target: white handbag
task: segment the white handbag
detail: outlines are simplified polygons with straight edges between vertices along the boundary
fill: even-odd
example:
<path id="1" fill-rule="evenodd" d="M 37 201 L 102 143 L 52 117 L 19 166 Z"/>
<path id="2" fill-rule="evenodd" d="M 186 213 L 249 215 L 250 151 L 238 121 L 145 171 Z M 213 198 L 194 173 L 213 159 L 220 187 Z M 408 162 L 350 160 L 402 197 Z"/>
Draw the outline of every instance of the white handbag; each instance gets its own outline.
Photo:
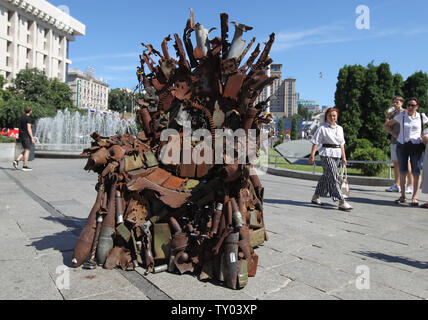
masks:
<path id="1" fill-rule="evenodd" d="M 340 187 L 343 194 L 344 198 L 349 198 L 350 191 L 349 189 L 349 185 L 347 177 L 347 170 L 346 165 L 341 164 L 339 170 L 339 175 Z"/>

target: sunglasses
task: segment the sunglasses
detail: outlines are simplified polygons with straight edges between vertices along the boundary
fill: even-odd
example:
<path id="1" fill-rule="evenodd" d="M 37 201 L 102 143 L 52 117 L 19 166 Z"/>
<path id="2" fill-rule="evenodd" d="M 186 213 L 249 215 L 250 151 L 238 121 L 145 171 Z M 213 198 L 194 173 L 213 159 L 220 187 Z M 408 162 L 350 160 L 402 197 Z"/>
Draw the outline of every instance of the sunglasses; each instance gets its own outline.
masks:
<path id="1" fill-rule="evenodd" d="M 407 106 L 409 106 L 414 107 L 418 105 L 416 104 L 407 104 Z"/>

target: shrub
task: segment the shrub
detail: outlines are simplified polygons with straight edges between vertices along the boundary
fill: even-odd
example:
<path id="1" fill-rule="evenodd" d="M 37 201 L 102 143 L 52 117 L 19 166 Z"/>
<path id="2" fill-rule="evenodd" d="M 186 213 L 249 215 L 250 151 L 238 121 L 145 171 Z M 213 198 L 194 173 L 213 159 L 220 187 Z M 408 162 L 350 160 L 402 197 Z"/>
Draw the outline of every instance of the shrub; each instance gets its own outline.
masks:
<path id="1" fill-rule="evenodd" d="M 356 148 L 354 152 L 353 152 L 351 156 L 352 160 L 356 160 L 379 161 L 388 161 L 389 159 L 381 149 L 372 147 L 367 147 L 363 148 Z M 383 170 L 389 166 L 386 164 L 368 164 L 358 163 L 353 165 L 352 167 L 360 169 L 363 175 L 368 176 L 375 176 Z"/>
<path id="2" fill-rule="evenodd" d="M 15 141 L 15 139 L 13 137 L 0 135 L 0 143 L 14 143 Z"/>

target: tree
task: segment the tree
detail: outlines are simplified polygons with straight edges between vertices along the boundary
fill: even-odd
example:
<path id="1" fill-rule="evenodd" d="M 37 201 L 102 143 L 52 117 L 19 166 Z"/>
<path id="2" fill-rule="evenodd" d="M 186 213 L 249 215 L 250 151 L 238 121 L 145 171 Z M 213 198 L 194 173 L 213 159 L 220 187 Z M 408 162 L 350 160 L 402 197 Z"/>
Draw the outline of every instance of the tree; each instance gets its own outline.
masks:
<path id="1" fill-rule="evenodd" d="M 17 75 L 10 90 L 15 95 L 25 101 L 31 101 L 39 104 L 52 111 L 68 108 L 69 109 L 73 109 L 73 104 L 71 98 L 72 94 L 71 90 L 67 84 L 60 82 L 56 79 L 48 79 L 44 72 L 35 68 L 31 69 L 22 69 Z"/>
<path id="2" fill-rule="evenodd" d="M 31 106 L 33 110 L 32 117 L 34 121 L 42 117 L 50 117 L 55 116 L 57 109 L 63 109 L 67 108 L 71 111 L 75 111 L 71 98 L 72 94 L 71 90 L 67 84 L 61 82 L 56 79 L 48 79 L 44 72 L 34 68 L 35 69 L 23 69 L 17 75 L 11 86 L 6 90 L 0 90 L 0 95 L 8 97 L 5 101 L 0 102 L 0 127 L 13 128 L 17 126 L 17 122 L 19 118 L 24 112 L 24 107 L 27 105 Z M 0 80 L 0 84 L 4 84 L 4 80 Z"/>
<path id="3" fill-rule="evenodd" d="M 420 71 L 416 72 L 407 78 L 403 86 L 403 91 L 405 99 L 410 99 L 408 98 L 414 97 L 418 98 L 419 104 L 418 112 L 428 112 L 428 75 L 424 72 Z"/>
<path id="4" fill-rule="evenodd" d="M 363 125 L 361 117 L 362 113 L 360 100 L 365 83 L 365 75 L 366 71 L 364 67 L 360 65 L 354 65 L 350 66 L 346 65 L 339 70 L 338 79 L 335 95 L 335 105 L 339 112 L 339 124 L 343 127 L 345 134 L 345 138 L 347 142 L 347 149 L 351 152 L 355 147 L 355 141 L 359 136 L 359 132 Z"/>
<path id="5" fill-rule="evenodd" d="M 404 96 L 403 89 L 404 83 L 402 75 L 397 73 L 398 74 L 394 74 L 393 78 L 394 96 Z"/>
<path id="6" fill-rule="evenodd" d="M 49 80 L 49 88 L 50 94 L 48 99 L 48 103 L 56 107 L 56 109 L 64 110 L 65 109 L 74 109 L 72 100 L 71 99 L 72 93 L 70 87 L 66 83 L 62 83 L 55 78 Z"/>
<path id="7" fill-rule="evenodd" d="M 132 112 L 132 107 L 135 98 L 133 94 L 131 93 L 126 92 L 126 90 L 118 88 L 116 88 L 110 91 L 109 95 L 108 108 L 113 111 L 122 112 L 126 111 L 128 112 Z"/>
<path id="8" fill-rule="evenodd" d="M 382 63 L 378 66 L 374 66 L 371 62 L 366 69 L 365 81 L 360 102 L 361 108 L 361 118 L 364 124 L 359 133 L 359 138 L 364 138 L 372 142 L 374 148 L 382 149 L 384 153 L 388 153 L 390 141 L 383 127 L 384 121 L 384 113 L 391 105 L 392 98 L 394 97 L 394 89 L 393 76 L 387 63 Z"/>
<path id="9" fill-rule="evenodd" d="M 0 75 L 0 105 L 4 102 L 8 100 L 11 96 L 11 94 L 9 90 L 3 90 L 3 88 L 7 82 L 7 80 L 2 76 L 4 75 Z"/>
<path id="10" fill-rule="evenodd" d="M 284 139 L 284 124 L 283 119 L 280 119 L 278 123 L 278 136 L 280 141 L 282 142 Z"/>
<path id="11" fill-rule="evenodd" d="M 297 124 L 297 116 L 295 115 L 294 114 L 292 122 L 291 135 L 291 140 L 296 140 L 298 139 Z"/>

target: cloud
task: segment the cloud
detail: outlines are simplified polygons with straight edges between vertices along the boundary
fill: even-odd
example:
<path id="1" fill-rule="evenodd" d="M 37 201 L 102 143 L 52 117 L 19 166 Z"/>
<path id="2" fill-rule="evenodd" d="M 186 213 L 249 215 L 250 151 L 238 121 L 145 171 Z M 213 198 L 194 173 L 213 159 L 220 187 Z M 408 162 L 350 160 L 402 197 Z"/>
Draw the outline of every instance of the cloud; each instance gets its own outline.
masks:
<path id="1" fill-rule="evenodd" d="M 332 25 L 328 26 L 321 26 L 309 29 L 291 32 L 281 32 L 277 35 L 275 43 L 272 49 L 274 51 L 284 51 L 295 47 L 309 45 L 317 45 L 349 42 L 388 37 L 403 37 L 419 35 L 419 34 L 428 33 L 428 29 L 416 28 L 412 29 L 410 28 L 377 30 L 373 28 L 369 30 L 362 31 L 357 29 L 347 30 L 342 25 Z"/>

